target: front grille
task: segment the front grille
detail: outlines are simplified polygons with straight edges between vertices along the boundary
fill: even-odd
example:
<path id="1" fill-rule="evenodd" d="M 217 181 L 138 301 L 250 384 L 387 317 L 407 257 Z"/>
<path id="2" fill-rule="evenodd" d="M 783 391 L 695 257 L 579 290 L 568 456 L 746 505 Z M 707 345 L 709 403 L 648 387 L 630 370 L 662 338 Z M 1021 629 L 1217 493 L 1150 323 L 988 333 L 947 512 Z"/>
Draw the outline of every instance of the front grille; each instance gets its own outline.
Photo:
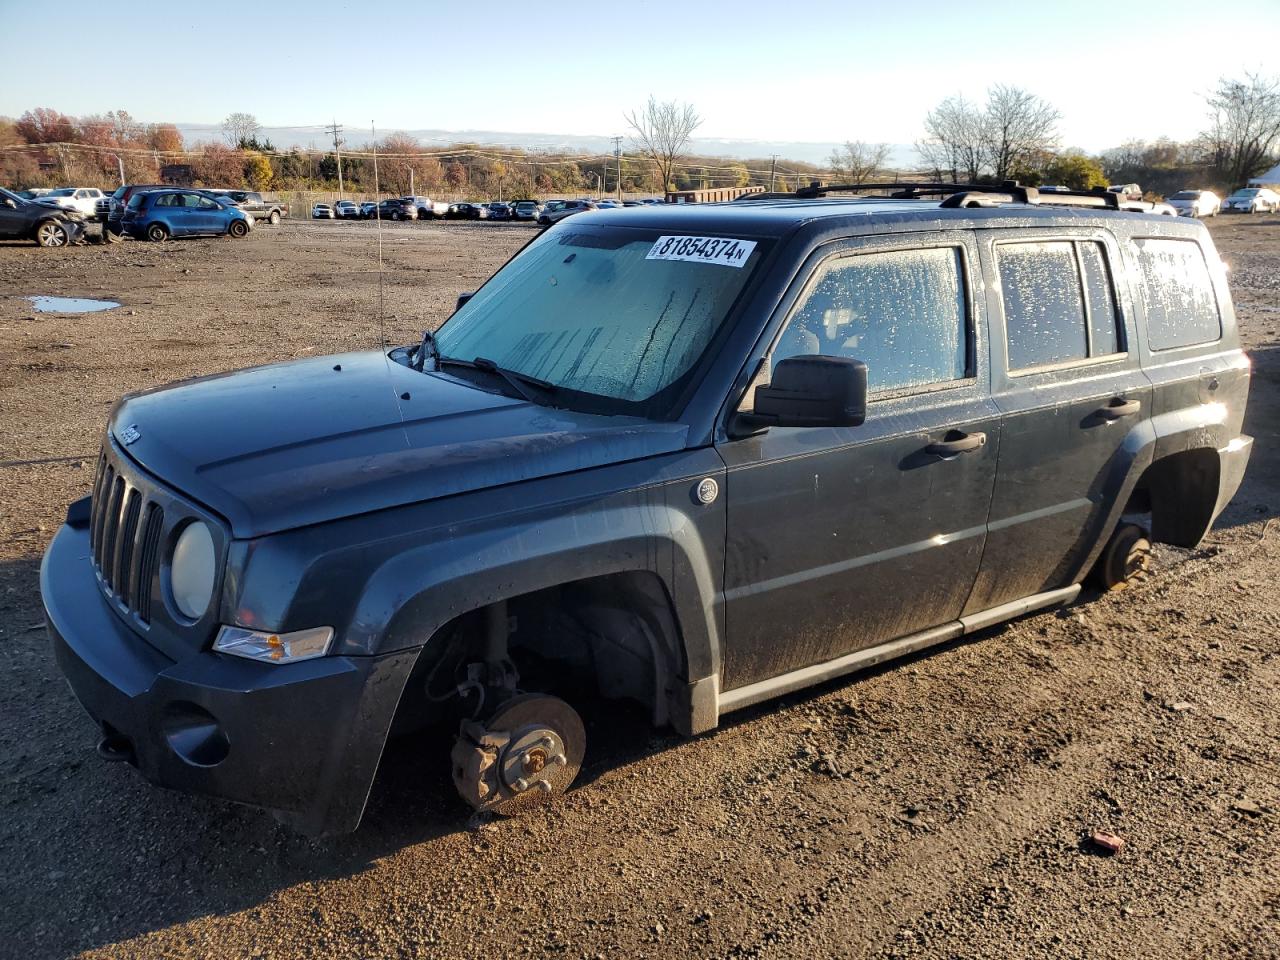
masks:
<path id="1" fill-rule="evenodd" d="M 90 538 L 94 566 L 103 587 L 109 596 L 144 623 L 150 623 L 153 584 L 156 572 L 164 515 L 162 505 L 149 499 L 144 491 L 131 483 L 104 454 L 100 458 L 93 491 Z"/>

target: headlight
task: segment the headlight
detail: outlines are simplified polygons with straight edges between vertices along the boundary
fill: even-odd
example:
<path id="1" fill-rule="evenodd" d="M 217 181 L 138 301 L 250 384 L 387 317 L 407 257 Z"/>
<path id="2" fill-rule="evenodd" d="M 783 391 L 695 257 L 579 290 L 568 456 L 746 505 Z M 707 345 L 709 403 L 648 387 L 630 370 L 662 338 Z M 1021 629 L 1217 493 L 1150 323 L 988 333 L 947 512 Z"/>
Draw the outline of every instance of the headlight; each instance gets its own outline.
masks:
<path id="1" fill-rule="evenodd" d="M 323 656 L 328 652 L 334 633 L 332 627 L 321 627 L 280 634 L 270 633 L 223 625 L 214 644 L 214 650 L 250 659 L 276 663 L 294 662 Z"/>
<path id="2" fill-rule="evenodd" d="M 173 551 L 170 566 L 170 593 L 175 604 L 182 614 L 192 619 L 198 619 L 205 614 L 211 601 L 216 577 L 216 552 L 209 528 L 203 522 L 195 521 L 185 527 L 179 537 Z"/>

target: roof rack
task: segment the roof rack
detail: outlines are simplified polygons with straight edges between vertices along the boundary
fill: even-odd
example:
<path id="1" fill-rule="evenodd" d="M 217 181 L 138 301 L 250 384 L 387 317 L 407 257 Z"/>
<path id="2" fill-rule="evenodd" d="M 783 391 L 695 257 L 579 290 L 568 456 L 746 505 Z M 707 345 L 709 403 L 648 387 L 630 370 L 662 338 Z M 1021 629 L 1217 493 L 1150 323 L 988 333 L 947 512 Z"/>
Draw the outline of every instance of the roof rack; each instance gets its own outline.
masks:
<path id="1" fill-rule="evenodd" d="M 1057 190 L 1043 194 L 1035 187 L 1023 185 L 1015 180 L 1006 180 L 997 185 L 970 183 L 915 182 L 847 184 L 822 184 L 816 181 L 791 193 L 758 193 L 742 197 L 741 200 L 800 199 L 815 199 L 825 197 L 832 193 L 880 193 L 885 195 L 876 199 L 895 199 L 914 200 L 937 196 L 943 198 L 940 206 L 946 208 L 991 207 L 1012 203 L 1035 205 L 1075 206 L 1144 212 L 1152 210 L 1152 205 L 1136 201 L 1127 201 L 1118 194 L 1099 188 L 1088 190 Z"/>

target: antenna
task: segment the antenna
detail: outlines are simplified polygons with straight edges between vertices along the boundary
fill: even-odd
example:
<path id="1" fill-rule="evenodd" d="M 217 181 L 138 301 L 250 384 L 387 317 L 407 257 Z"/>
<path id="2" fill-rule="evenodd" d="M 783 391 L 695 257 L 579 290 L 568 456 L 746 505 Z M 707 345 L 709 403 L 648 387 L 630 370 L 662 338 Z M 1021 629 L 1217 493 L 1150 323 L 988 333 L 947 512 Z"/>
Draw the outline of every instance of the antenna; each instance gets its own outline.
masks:
<path id="1" fill-rule="evenodd" d="M 380 192 L 380 187 L 377 156 L 376 127 L 371 121 L 371 128 L 375 198 L 375 216 L 377 244 L 378 282 L 378 315 L 381 345 L 384 350 L 386 343 L 384 325 L 384 294 L 383 267 Z"/>
<path id="2" fill-rule="evenodd" d="M 390 367 L 391 361 L 387 352 L 387 342 L 385 333 L 384 304 L 384 283 L 381 222 L 380 211 L 380 186 L 377 159 L 376 125 L 371 121 L 371 127 L 375 200 L 375 215 L 377 243 L 378 278 L 378 305 L 379 349 L 382 354 L 388 373 L 388 383 L 393 393 L 402 424 L 402 435 L 408 448 L 411 444 L 407 432 L 403 426 L 405 419 L 402 399 L 408 399 L 410 394 L 406 392 L 403 396 L 396 390 Z"/>

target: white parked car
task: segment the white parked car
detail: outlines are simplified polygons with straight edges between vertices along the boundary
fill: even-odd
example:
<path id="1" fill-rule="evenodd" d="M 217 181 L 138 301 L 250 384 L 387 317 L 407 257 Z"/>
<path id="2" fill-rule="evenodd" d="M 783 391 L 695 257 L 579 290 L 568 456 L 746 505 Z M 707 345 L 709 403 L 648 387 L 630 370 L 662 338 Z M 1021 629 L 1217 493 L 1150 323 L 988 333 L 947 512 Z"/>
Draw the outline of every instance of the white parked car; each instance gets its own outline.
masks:
<path id="1" fill-rule="evenodd" d="M 313 206 L 312 213 L 312 219 L 334 219 L 335 217 L 333 209 L 330 205 L 322 203 L 317 203 Z"/>
<path id="2" fill-rule="evenodd" d="M 67 187 L 53 190 L 43 196 L 37 198 L 37 202 L 76 212 L 85 217 L 91 218 L 95 216 L 97 202 L 107 197 L 101 190 L 94 188 L 85 188 Z"/>
<path id="3" fill-rule="evenodd" d="M 1250 213 L 1267 212 L 1274 213 L 1280 210 L 1280 194 L 1268 188 L 1244 188 L 1234 192 L 1223 201 L 1222 210 L 1229 211 Z"/>
<path id="4" fill-rule="evenodd" d="M 1179 216 L 1202 218 L 1216 216 L 1220 211 L 1222 202 L 1220 198 L 1211 191 L 1197 190 L 1183 190 L 1168 198 L 1168 203 L 1176 209 Z"/>

